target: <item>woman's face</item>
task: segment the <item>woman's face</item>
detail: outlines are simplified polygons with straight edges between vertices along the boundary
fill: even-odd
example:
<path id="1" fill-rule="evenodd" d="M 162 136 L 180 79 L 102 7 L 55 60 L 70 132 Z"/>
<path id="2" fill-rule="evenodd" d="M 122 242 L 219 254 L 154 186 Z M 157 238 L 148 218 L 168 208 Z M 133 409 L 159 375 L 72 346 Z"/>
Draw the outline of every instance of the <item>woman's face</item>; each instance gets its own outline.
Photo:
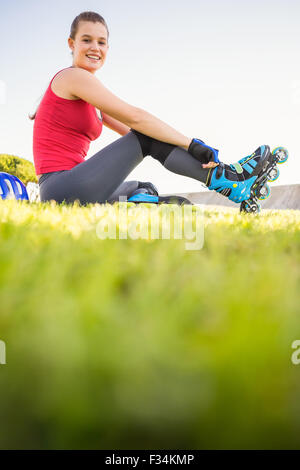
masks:
<path id="1" fill-rule="evenodd" d="M 73 53 L 73 66 L 82 68 L 92 73 L 94 73 L 104 65 L 108 49 L 108 42 L 106 26 L 99 22 L 94 23 L 89 21 L 80 21 L 78 27 L 75 39 L 69 38 L 68 41 L 69 46 Z"/>

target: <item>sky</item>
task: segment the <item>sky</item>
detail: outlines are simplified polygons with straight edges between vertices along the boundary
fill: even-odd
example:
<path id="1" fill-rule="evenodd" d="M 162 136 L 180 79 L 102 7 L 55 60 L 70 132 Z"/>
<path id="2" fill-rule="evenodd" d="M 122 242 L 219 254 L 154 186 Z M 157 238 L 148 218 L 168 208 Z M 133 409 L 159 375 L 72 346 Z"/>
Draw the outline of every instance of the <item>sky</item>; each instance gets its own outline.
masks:
<path id="1" fill-rule="evenodd" d="M 0 71 L 0 152 L 19 156 L 32 161 L 32 137 L 33 123 L 26 115 L 34 111 L 54 74 L 72 63 L 67 41 L 71 23 L 76 15 L 85 10 L 96 11 L 104 17 L 110 30 L 110 47 L 104 67 L 95 74 L 106 87 L 122 99 L 153 114 L 187 136 L 199 138 L 219 150 L 219 158 L 226 163 L 232 163 L 252 153 L 259 145 L 283 146 L 289 149 L 289 162 L 280 166 L 281 176 L 276 184 L 300 183 L 300 166 L 299 149 L 300 99 L 300 0 L 152 0 L 148 2 L 137 0 L 71 0 L 0 0 L 1 62 Z M 146 157 L 127 178 L 153 182 L 161 193 L 190 192 L 203 190 L 199 181 L 173 174 L 151 157 Z M 90 147 L 88 158 L 119 137 L 116 133 L 104 127 L 102 134 Z"/>

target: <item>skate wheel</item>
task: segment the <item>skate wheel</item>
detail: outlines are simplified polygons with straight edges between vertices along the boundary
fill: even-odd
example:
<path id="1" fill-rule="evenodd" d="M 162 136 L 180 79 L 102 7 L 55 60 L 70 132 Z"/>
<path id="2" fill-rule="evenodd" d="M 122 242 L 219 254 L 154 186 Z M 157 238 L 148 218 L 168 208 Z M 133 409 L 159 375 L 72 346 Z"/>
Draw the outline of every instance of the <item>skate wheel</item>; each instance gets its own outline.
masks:
<path id="1" fill-rule="evenodd" d="M 261 207 L 260 204 L 255 201 L 246 200 L 242 202 L 240 206 L 240 212 L 251 213 L 258 213 L 261 211 Z"/>
<path id="2" fill-rule="evenodd" d="M 280 174 L 280 172 L 278 168 L 276 167 L 272 168 L 268 173 L 268 182 L 273 182 L 277 180 Z"/>
<path id="3" fill-rule="evenodd" d="M 272 151 L 272 155 L 274 155 L 278 158 L 279 158 L 277 163 L 281 164 L 287 161 L 289 155 L 287 149 L 283 147 L 277 147 Z"/>
<path id="4" fill-rule="evenodd" d="M 260 200 L 264 200 L 268 198 L 270 194 L 271 191 L 269 186 L 268 184 L 264 184 L 257 192 L 257 196 Z"/>

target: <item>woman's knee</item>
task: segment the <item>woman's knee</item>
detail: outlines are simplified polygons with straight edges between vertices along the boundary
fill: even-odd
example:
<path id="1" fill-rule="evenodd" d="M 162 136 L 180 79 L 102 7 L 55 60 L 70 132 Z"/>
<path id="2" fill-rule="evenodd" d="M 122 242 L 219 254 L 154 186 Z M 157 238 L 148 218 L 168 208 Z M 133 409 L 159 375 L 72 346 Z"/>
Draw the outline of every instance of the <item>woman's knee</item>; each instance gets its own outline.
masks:
<path id="1" fill-rule="evenodd" d="M 163 142 L 147 136 L 133 129 L 130 130 L 135 134 L 139 141 L 142 151 L 144 157 L 148 155 L 151 156 L 159 161 L 164 165 L 165 161 L 169 155 L 177 146 L 167 143 Z"/>

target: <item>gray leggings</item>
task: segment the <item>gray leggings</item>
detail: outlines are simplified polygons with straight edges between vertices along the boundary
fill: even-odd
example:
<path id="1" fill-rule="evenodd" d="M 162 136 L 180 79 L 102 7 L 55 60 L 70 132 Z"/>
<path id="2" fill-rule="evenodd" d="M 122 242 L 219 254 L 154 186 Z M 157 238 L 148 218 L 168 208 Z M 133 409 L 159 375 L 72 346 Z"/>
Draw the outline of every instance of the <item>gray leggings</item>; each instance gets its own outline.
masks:
<path id="1" fill-rule="evenodd" d="M 70 170 L 57 171 L 43 174 L 40 178 L 39 182 L 41 202 L 53 200 L 60 202 L 73 203 L 76 199 L 82 204 L 111 202 L 118 201 L 120 196 L 130 196 L 138 187 L 138 181 L 124 181 L 128 175 L 144 158 L 142 148 L 136 135 L 132 131 L 115 141 L 85 161 L 77 165 Z M 201 164 L 182 148 L 174 147 L 163 162 L 164 167 L 175 173 L 196 179 L 205 183 L 207 178 L 208 170 L 202 168 Z"/>

